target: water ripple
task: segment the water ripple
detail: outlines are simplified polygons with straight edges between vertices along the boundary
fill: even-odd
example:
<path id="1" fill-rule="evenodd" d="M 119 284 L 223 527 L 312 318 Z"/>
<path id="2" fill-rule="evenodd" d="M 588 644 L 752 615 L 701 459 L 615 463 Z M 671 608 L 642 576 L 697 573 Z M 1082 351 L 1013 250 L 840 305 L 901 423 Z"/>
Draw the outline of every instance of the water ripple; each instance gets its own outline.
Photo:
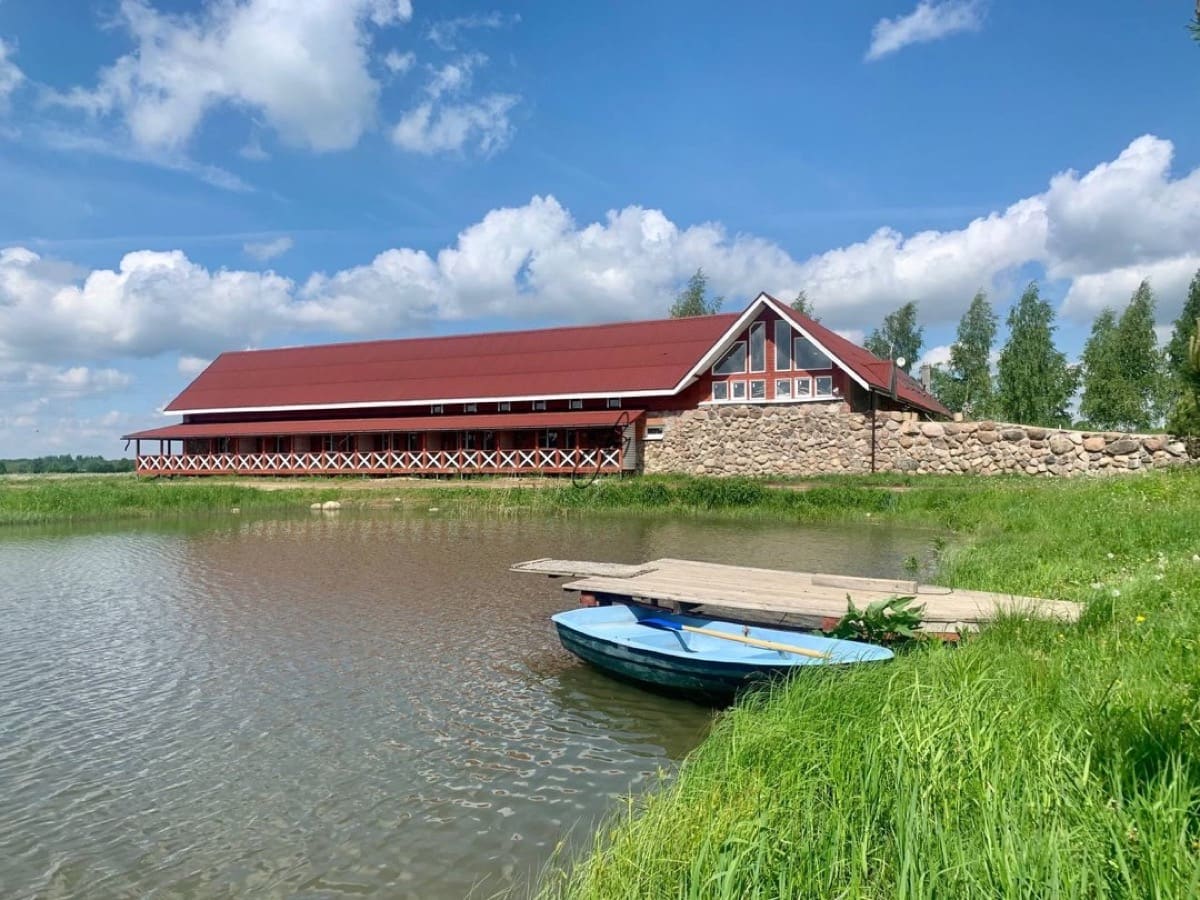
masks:
<path id="1" fill-rule="evenodd" d="M 24 532 L 1 541 L 0 654 L 0 894 L 6 897 L 352 896 L 370 893 L 427 898 L 489 893 L 538 868 L 568 831 L 605 813 L 614 798 L 653 781 L 704 736 L 712 711 L 617 684 L 580 665 L 561 650 L 546 617 L 569 603 L 553 583 L 509 574 L 514 560 L 549 555 L 627 560 L 690 553 L 714 537 L 709 526 L 640 521 L 475 520 L 351 515 L 86 531 Z M 740 529 L 711 543 L 758 564 L 796 541 L 796 531 Z M 921 539 L 879 531 L 875 574 L 890 574 Z M 825 557 L 849 543 L 814 536 L 810 550 Z"/>

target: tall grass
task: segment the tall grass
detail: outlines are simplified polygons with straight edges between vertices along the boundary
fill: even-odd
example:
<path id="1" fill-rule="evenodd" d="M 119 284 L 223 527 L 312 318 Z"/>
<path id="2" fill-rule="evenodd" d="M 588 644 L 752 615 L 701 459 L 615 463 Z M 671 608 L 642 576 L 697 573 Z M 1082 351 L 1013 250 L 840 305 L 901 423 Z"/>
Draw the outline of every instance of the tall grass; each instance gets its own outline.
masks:
<path id="1" fill-rule="evenodd" d="M 139 480 L 134 476 L 117 475 L 108 477 L 73 476 L 20 479 L 0 478 L 0 525 L 60 521 L 100 520 L 150 516 L 191 515 L 228 510 L 235 507 L 243 509 L 268 508 L 297 505 L 337 496 L 337 487 L 306 485 L 284 491 L 263 491 L 241 484 L 208 482 L 204 480 L 156 481 Z"/>
<path id="2" fill-rule="evenodd" d="M 947 507 L 942 490 L 898 495 L 897 507 L 911 515 L 955 522 L 965 540 L 942 561 L 943 575 L 959 584 L 1090 601 L 1083 622 L 1070 626 L 1015 618 L 1001 622 L 957 649 L 923 647 L 879 668 L 806 672 L 784 688 L 750 697 L 722 717 L 710 738 L 687 761 L 675 781 L 626 808 L 597 833 L 593 849 L 574 866 L 551 871 L 542 885 L 543 895 L 590 898 L 693 897 L 1200 897 L 1200 557 L 1200 476 L 1180 473 L 1115 481 L 982 483 L 977 496 L 959 496 Z"/>

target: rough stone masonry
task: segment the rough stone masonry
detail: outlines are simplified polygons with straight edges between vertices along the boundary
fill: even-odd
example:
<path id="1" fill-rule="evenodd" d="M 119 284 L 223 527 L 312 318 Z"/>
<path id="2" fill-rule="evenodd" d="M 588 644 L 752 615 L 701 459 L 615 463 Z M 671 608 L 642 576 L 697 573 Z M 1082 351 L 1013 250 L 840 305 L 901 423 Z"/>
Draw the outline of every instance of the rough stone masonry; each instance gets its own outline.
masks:
<path id="1" fill-rule="evenodd" d="M 663 414 L 663 439 L 644 443 L 644 472 L 653 473 L 676 472 L 723 476 L 814 475 L 832 473 L 863 473 L 872 471 L 872 422 L 870 414 L 854 413 L 841 401 L 790 405 L 723 405 Z M 1050 429 L 993 422 L 947 422 L 919 421 L 912 414 L 880 411 L 875 422 L 875 472 L 979 474 L 1018 473 L 1065 476 L 1124 473 L 1191 463 L 1184 443 L 1166 436 Z"/>

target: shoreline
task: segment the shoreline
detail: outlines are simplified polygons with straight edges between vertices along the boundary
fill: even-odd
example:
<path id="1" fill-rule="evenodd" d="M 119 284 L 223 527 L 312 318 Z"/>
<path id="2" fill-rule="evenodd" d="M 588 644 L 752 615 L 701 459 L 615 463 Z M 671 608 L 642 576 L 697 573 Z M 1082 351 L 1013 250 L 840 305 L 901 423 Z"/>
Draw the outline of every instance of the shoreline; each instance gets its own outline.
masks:
<path id="1" fill-rule="evenodd" d="M 933 580 L 957 586 L 1080 601 L 1088 606 L 1078 625 L 1007 618 L 953 649 L 924 644 L 882 667 L 842 672 L 813 672 L 783 688 L 749 696 L 723 714 L 674 779 L 617 806 L 580 857 L 549 862 L 535 890 L 543 897 L 596 898 L 798 896 L 1186 896 L 1200 884 L 1200 643 L 1200 474 L 1174 469 L 1112 479 L 1071 479 L 842 476 L 799 483 L 664 477 L 599 482 L 585 489 L 549 479 L 515 484 L 286 482 L 154 482 L 111 476 L 0 482 L 0 524 L 162 519 L 299 509 L 329 499 L 354 509 L 439 510 L 439 514 L 642 514 L 818 524 L 879 523 L 941 528 Z"/>

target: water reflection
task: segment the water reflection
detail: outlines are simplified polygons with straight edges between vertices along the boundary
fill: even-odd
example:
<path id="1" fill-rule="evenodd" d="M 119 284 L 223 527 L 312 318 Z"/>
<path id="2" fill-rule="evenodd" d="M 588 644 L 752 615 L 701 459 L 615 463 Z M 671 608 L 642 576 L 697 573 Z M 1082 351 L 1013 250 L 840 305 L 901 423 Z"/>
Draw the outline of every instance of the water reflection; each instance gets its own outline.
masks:
<path id="1" fill-rule="evenodd" d="M 474 888 L 486 894 L 538 869 L 567 830 L 602 815 L 616 797 L 651 781 L 703 738 L 713 712 L 615 682 L 582 666 L 560 649 L 547 616 L 571 603 L 552 580 L 510 574 L 508 564 L 540 555 L 633 562 L 663 556 L 896 576 L 904 558 L 928 545 L 926 536 L 877 527 L 850 531 L 636 518 L 482 519 L 345 514 L 92 530 L 23 530 L 0 539 L 0 723 L 0 887 L 4 896 L 291 895 L 332 896 L 376 891 L 388 896 L 461 897 Z"/>

